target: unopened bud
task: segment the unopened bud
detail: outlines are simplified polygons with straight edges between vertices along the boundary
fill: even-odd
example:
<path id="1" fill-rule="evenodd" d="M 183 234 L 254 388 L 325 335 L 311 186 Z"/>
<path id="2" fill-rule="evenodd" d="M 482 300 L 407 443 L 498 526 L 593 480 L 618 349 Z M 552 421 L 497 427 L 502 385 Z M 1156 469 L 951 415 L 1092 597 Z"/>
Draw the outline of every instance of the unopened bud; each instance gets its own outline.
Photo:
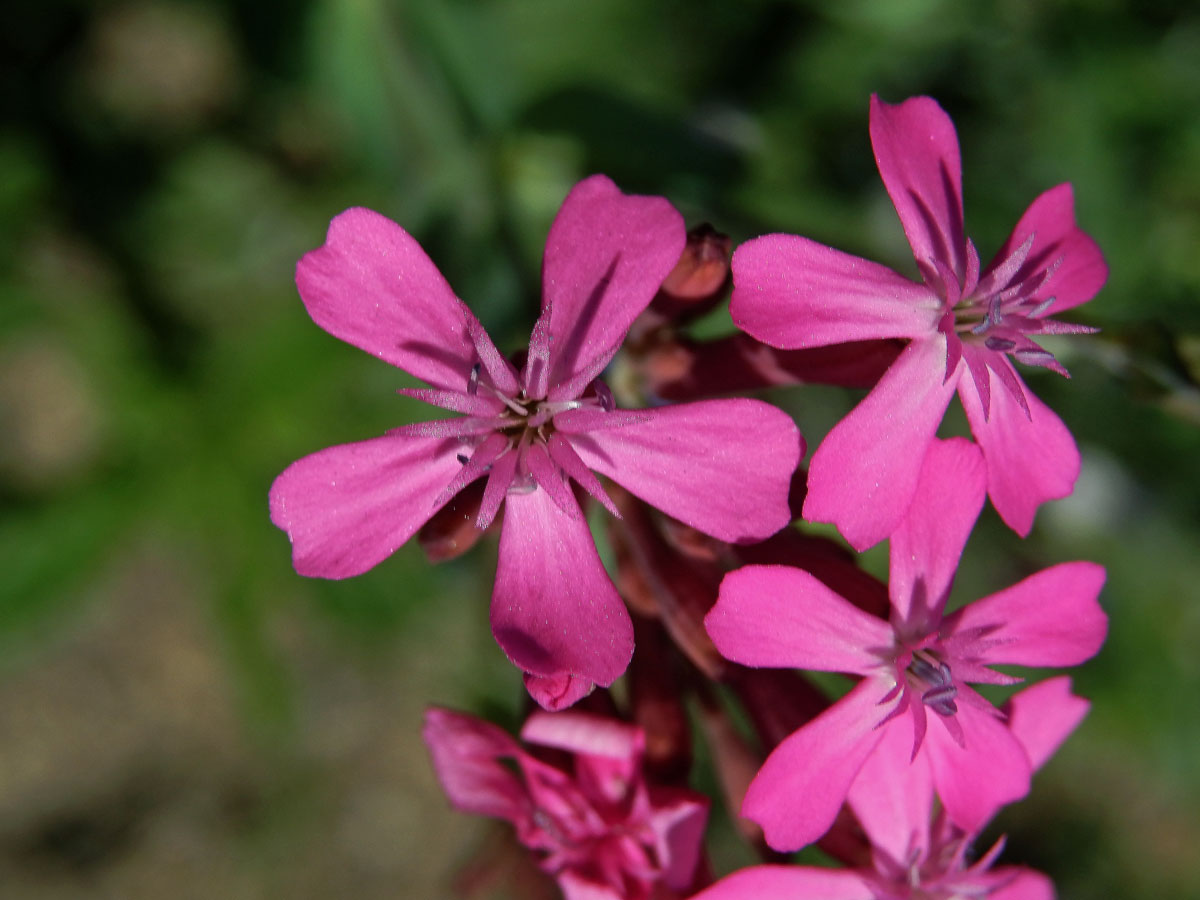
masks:
<path id="1" fill-rule="evenodd" d="M 724 286 L 729 270 L 729 262 L 732 243 L 729 237 L 716 231 L 711 225 L 704 223 L 688 231 L 686 246 L 680 259 L 662 284 L 661 291 L 675 300 L 696 301 L 708 299 L 718 293 Z"/>
<path id="2" fill-rule="evenodd" d="M 476 527 L 475 523 L 479 512 L 487 479 L 480 478 L 470 484 L 453 497 L 448 503 L 434 514 L 418 531 L 417 540 L 430 562 L 437 563 L 458 557 L 474 546 L 484 532 Z"/>

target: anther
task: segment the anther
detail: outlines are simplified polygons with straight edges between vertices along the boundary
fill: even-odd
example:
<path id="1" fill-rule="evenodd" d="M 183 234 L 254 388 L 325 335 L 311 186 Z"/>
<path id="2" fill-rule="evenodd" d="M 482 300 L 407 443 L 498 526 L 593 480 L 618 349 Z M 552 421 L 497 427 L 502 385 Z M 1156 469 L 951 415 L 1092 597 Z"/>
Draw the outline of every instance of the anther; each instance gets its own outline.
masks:
<path id="1" fill-rule="evenodd" d="M 615 407 L 615 401 L 611 391 L 605 382 L 598 379 L 593 382 L 593 388 L 596 394 L 602 409 L 607 412 L 611 412 Z"/>

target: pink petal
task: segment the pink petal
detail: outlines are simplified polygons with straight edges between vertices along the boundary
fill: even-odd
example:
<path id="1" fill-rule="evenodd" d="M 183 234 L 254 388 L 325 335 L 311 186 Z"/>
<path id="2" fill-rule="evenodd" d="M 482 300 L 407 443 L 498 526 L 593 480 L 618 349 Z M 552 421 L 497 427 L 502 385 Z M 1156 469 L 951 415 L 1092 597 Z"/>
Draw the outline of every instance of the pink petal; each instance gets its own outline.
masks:
<path id="1" fill-rule="evenodd" d="M 305 255 L 297 265 L 296 283 L 303 302 L 314 321 L 331 334 L 382 359 L 439 388 L 464 392 L 474 364 L 480 360 L 477 343 L 486 356 L 496 356 L 496 350 L 469 309 L 460 301 L 416 241 L 396 223 L 368 209 L 351 208 L 332 219 L 324 246 Z M 514 372 L 507 366 L 495 373 L 506 392 L 515 393 L 518 386 Z"/>
<path id="2" fill-rule="evenodd" d="M 1004 866 L 987 873 L 989 880 L 1001 885 L 987 893 L 988 900 L 1055 900 L 1056 894 L 1052 879 L 1040 872 L 1022 867 Z"/>
<path id="3" fill-rule="evenodd" d="M 452 805 L 463 811 L 517 822 L 527 817 L 528 799 L 525 789 L 515 774 L 498 760 L 505 757 L 515 758 L 524 754 L 509 735 L 490 723 L 470 716 L 439 708 L 431 708 L 426 711 L 422 736 L 430 751 L 436 775 Z"/>
<path id="4" fill-rule="evenodd" d="M 565 710 L 590 694 L 595 688 L 595 683 L 586 678 L 564 672 L 546 676 L 525 672 L 523 678 L 524 684 L 529 694 L 542 708 L 552 711 Z"/>
<path id="5" fill-rule="evenodd" d="M 808 521 L 832 522 L 855 548 L 862 551 L 893 533 L 905 515 L 915 492 L 922 461 L 947 406 L 959 373 L 946 380 L 944 370 L 946 354 L 945 338 L 941 335 L 927 340 L 913 340 L 867 397 L 829 433 L 814 455 L 809 468 L 808 493 L 802 513 Z"/>
<path id="6" fill-rule="evenodd" d="M 571 443 L 582 460 L 592 469 L 613 479 L 647 502 L 683 522 L 721 540 L 731 542 L 761 540 L 791 522 L 787 499 L 792 474 L 802 453 L 802 439 L 790 416 L 759 400 L 742 399 L 706 401 L 639 411 L 645 419 L 625 426 L 572 437 Z"/>
<path id="7" fill-rule="evenodd" d="M 546 491 L 563 512 L 569 515 L 582 515 L 579 506 L 569 485 L 564 477 L 563 472 L 551 459 L 545 444 L 538 442 L 527 447 L 524 456 L 524 462 L 539 488 Z"/>
<path id="8" fill-rule="evenodd" d="M 915 283 L 888 268 L 798 236 L 775 234 L 750 240 L 737 248 L 732 261 L 734 285 L 730 309 L 736 326 L 765 343 L 779 348 L 806 348 L 883 338 L 923 337 L 934 333 L 942 313 L 942 301 L 924 285 Z"/>
<path id="9" fill-rule="evenodd" d="M 913 737 L 912 730 L 906 722 L 885 728 L 881 742 L 867 758 L 858 775 L 850 787 L 847 800 L 873 846 L 882 849 L 895 861 L 906 862 L 914 849 L 924 850 L 929 847 L 929 828 L 934 796 L 934 790 L 928 763 L 924 755 L 912 760 Z"/>
<path id="10" fill-rule="evenodd" d="M 959 393 L 973 433 L 983 452 L 988 470 L 988 492 L 994 507 L 1008 526 L 1022 536 L 1028 535 L 1038 506 L 1045 501 L 1068 496 L 1073 489 L 1080 467 L 1080 457 L 1072 436 L 1060 419 L 1021 383 L 1029 408 L 1028 417 L 1010 392 L 998 383 L 996 373 L 990 372 L 992 380 L 990 417 L 985 417 L 976 392 L 966 381 L 960 384 Z"/>
<path id="11" fill-rule="evenodd" d="M 870 129 L 872 145 L 881 176 L 900 218 L 918 264 L 936 265 L 939 261 L 950 267 L 960 282 L 966 277 L 967 255 L 963 224 L 960 153 L 955 129 L 949 117 L 931 97 L 913 97 L 895 106 L 871 96 Z"/>
<path id="12" fill-rule="evenodd" d="M 555 748 L 575 754 L 602 757 L 625 761 L 630 764 L 628 772 L 632 774 L 634 761 L 641 756 L 644 741 L 639 728 L 616 720 L 579 712 L 548 713 L 535 711 L 527 719 L 520 732 L 521 739 L 529 743 Z"/>
<path id="13" fill-rule="evenodd" d="M 521 730 L 521 738 L 528 743 L 559 749 L 573 754 L 576 781 L 585 795 L 611 805 L 622 803 L 630 793 L 638 776 L 644 745 L 644 734 L 638 727 L 613 719 L 575 711 L 546 713 L 538 711 L 530 715 Z"/>
<path id="14" fill-rule="evenodd" d="M 1026 750 L 1035 771 L 1043 766 L 1085 717 L 1090 707 L 1088 701 L 1071 693 L 1071 680 L 1066 675 L 1045 680 L 1016 694 L 1010 699 L 1007 707 L 1009 728 Z"/>
<path id="15" fill-rule="evenodd" d="M 737 871 L 693 897 L 692 900 L 798 900 L 803 897 L 824 900 L 873 900 L 876 896 L 874 890 L 852 871 L 799 866 L 761 865 Z"/>
<path id="16" fill-rule="evenodd" d="M 753 780 L 744 799 L 741 814 L 762 826 L 768 844 L 776 850 L 789 852 L 813 842 L 826 832 L 834 820 L 851 784 L 868 756 L 883 736 L 883 729 L 875 727 L 883 715 L 879 703 L 891 687 L 884 679 L 868 678 L 860 682 L 851 692 L 777 746 Z"/>
<path id="17" fill-rule="evenodd" d="M 661 879 L 667 886 L 677 890 L 684 890 L 692 883 L 700 858 L 709 809 L 709 800 L 689 791 L 652 787 L 653 812 L 649 822 L 654 838 L 657 857 L 663 868 Z"/>
<path id="18" fill-rule="evenodd" d="M 943 633 L 964 633 L 978 629 L 983 631 L 983 637 L 973 655 L 986 664 L 1003 663 L 1042 667 L 1076 665 L 1092 657 L 1103 643 L 1107 630 L 1107 618 L 1096 600 L 1105 580 L 1105 568 L 1090 562 L 1063 563 L 1038 572 L 1013 586 L 968 605 L 947 619 Z"/>
<path id="19" fill-rule="evenodd" d="M 961 437 L 945 441 L 935 440 L 927 450 L 911 505 L 900 525 L 890 538 L 889 591 L 892 603 L 901 619 L 907 619 L 915 593 L 919 592 L 918 609 L 941 612 L 950 589 L 964 547 L 983 505 L 986 491 L 986 469 L 979 448 Z"/>
<path id="20" fill-rule="evenodd" d="M 705 619 L 705 626 L 717 649 L 729 660 L 755 667 L 796 668 L 864 674 L 880 669 L 880 655 L 894 644 L 893 630 L 887 622 L 866 613 L 829 589 L 809 572 L 788 566 L 747 566 L 725 575 L 716 603 Z"/>
<path id="21" fill-rule="evenodd" d="M 578 183 L 567 196 L 551 228 L 544 254 L 542 317 L 547 321 L 546 334 L 549 345 L 549 386 L 559 384 L 601 357 L 612 357 L 635 318 L 647 306 L 680 257 L 687 239 L 683 219 L 665 198 L 623 194 L 606 176 L 596 175 Z M 526 386 L 532 372 L 526 372 Z"/>
<path id="22" fill-rule="evenodd" d="M 542 489 L 524 494 L 509 494 L 505 503 L 505 516 L 500 540 L 498 569 L 491 607 L 491 625 L 497 641 L 513 663 L 525 671 L 542 676 L 574 675 L 607 686 L 623 673 L 633 652 L 633 627 L 625 607 L 604 570 L 584 517 L 565 515 Z"/>
<path id="23" fill-rule="evenodd" d="M 393 553 L 443 505 L 434 501 L 463 467 L 456 457 L 461 447 L 456 439 L 388 435 L 370 440 L 331 447 L 300 459 L 278 476 L 270 490 L 271 520 L 287 533 L 292 543 L 294 568 L 300 575 L 339 579 L 363 573 Z"/>
<path id="24" fill-rule="evenodd" d="M 976 832 L 1004 805 L 1025 796 L 1029 792 L 1031 768 L 1029 759 L 1021 745 L 1000 720 L 989 711 L 990 705 L 969 688 L 959 685 L 959 693 L 966 696 L 959 700 L 956 718 L 962 730 L 965 746 L 960 746 L 940 721 L 931 721 L 921 753 L 927 754 L 937 792 L 951 820 L 966 832 Z"/>
<path id="25" fill-rule="evenodd" d="M 1033 243 L 1028 256 L 1013 280 L 1019 282 L 1053 266 L 1062 258 L 1053 275 L 1032 296 L 1038 299 L 1056 298 L 1044 315 L 1051 316 L 1090 300 L 1107 281 L 1108 267 L 1098 246 L 1093 239 L 1076 226 L 1072 186 L 1067 182 L 1045 191 L 1030 205 L 997 255 L 995 260 L 1003 260 L 1033 235 Z"/>

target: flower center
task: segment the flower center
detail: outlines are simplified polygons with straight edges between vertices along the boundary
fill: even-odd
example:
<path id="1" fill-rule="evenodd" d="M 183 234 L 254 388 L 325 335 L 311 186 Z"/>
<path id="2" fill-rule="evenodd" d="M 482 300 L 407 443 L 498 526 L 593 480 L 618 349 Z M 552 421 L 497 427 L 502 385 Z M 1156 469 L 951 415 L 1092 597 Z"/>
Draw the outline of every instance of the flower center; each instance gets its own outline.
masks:
<path id="1" fill-rule="evenodd" d="M 953 716 L 958 712 L 955 700 L 957 689 L 954 684 L 950 666 L 928 650 L 918 650 L 913 653 L 912 661 L 905 670 L 907 679 L 915 690 L 921 691 L 921 699 L 924 704 L 943 717 Z"/>

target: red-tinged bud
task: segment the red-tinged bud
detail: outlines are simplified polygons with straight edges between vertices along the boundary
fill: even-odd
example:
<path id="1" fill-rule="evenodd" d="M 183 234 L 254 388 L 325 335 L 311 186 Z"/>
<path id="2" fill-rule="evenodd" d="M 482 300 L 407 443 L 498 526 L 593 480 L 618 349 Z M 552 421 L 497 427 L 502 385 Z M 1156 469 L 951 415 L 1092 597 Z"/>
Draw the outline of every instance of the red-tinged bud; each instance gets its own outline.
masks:
<path id="1" fill-rule="evenodd" d="M 637 648 L 628 671 L 630 702 L 633 721 L 642 728 L 646 738 L 644 766 L 651 782 L 686 786 L 692 762 L 691 728 L 684 703 L 677 656 L 665 631 L 658 622 L 634 616 L 635 644 Z"/>
<path id="2" fill-rule="evenodd" d="M 706 222 L 688 231 L 686 247 L 674 268 L 661 285 L 660 291 L 664 299 L 694 303 L 711 299 L 720 293 L 725 286 L 729 273 L 729 264 L 732 241 L 728 236 L 720 233 Z"/>
<path id="3" fill-rule="evenodd" d="M 689 231 L 685 247 L 673 270 L 667 276 L 649 307 L 640 315 L 631 328 L 626 345 L 636 355 L 649 351 L 666 335 L 673 331 L 672 325 L 692 320 L 706 313 L 722 300 L 730 280 L 730 255 L 732 243 L 729 237 L 718 232 L 709 225 L 703 224 Z"/>
<path id="4" fill-rule="evenodd" d="M 649 596 L 655 603 L 657 616 L 683 654 L 709 678 L 719 679 L 727 663 L 710 640 L 704 625 L 704 618 L 715 602 L 722 572 L 714 567 L 705 566 L 682 555 L 662 538 L 649 508 L 627 491 L 614 489 L 610 495 L 623 517 L 612 526 L 624 531 L 624 545 L 630 553 L 625 566 L 637 570 Z"/>
<path id="5" fill-rule="evenodd" d="M 647 618 L 654 618 L 658 616 L 658 603 L 651 585 L 639 565 L 637 556 L 629 542 L 629 532 L 616 520 L 612 518 L 609 522 L 608 532 L 616 563 L 616 575 L 614 582 L 620 594 L 630 609 Z"/>
<path id="6" fill-rule="evenodd" d="M 487 481 L 482 478 L 473 482 L 457 494 L 419 529 L 417 539 L 430 562 L 437 563 L 458 557 L 471 548 L 485 532 L 475 526 Z"/>
<path id="7" fill-rule="evenodd" d="M 680 552 L 692 560 L 702 565 L 715 566 L 721 565 L 727 557 L 729 545 L 675 519 L 663 516 L 657 518 L 660 527 L 659 531 L 667 542 Z M 718 581 L 723 573 L 713 568 L 708 574 Z"/>
<path id="8" fill-rule="evenodd" d="M 889 340 L 855 342 L 824 347 L 784 350 L 768 347 L 743 333 L 712 341 L 688 341 L 681 338 L 661 342 L 648 350 L 640 368 L 648 391 L 664 399 L 680 402 L 775 386 L 814 383 L 863 388 L 873 387 L 904 347 L 901 342 Z"/>

